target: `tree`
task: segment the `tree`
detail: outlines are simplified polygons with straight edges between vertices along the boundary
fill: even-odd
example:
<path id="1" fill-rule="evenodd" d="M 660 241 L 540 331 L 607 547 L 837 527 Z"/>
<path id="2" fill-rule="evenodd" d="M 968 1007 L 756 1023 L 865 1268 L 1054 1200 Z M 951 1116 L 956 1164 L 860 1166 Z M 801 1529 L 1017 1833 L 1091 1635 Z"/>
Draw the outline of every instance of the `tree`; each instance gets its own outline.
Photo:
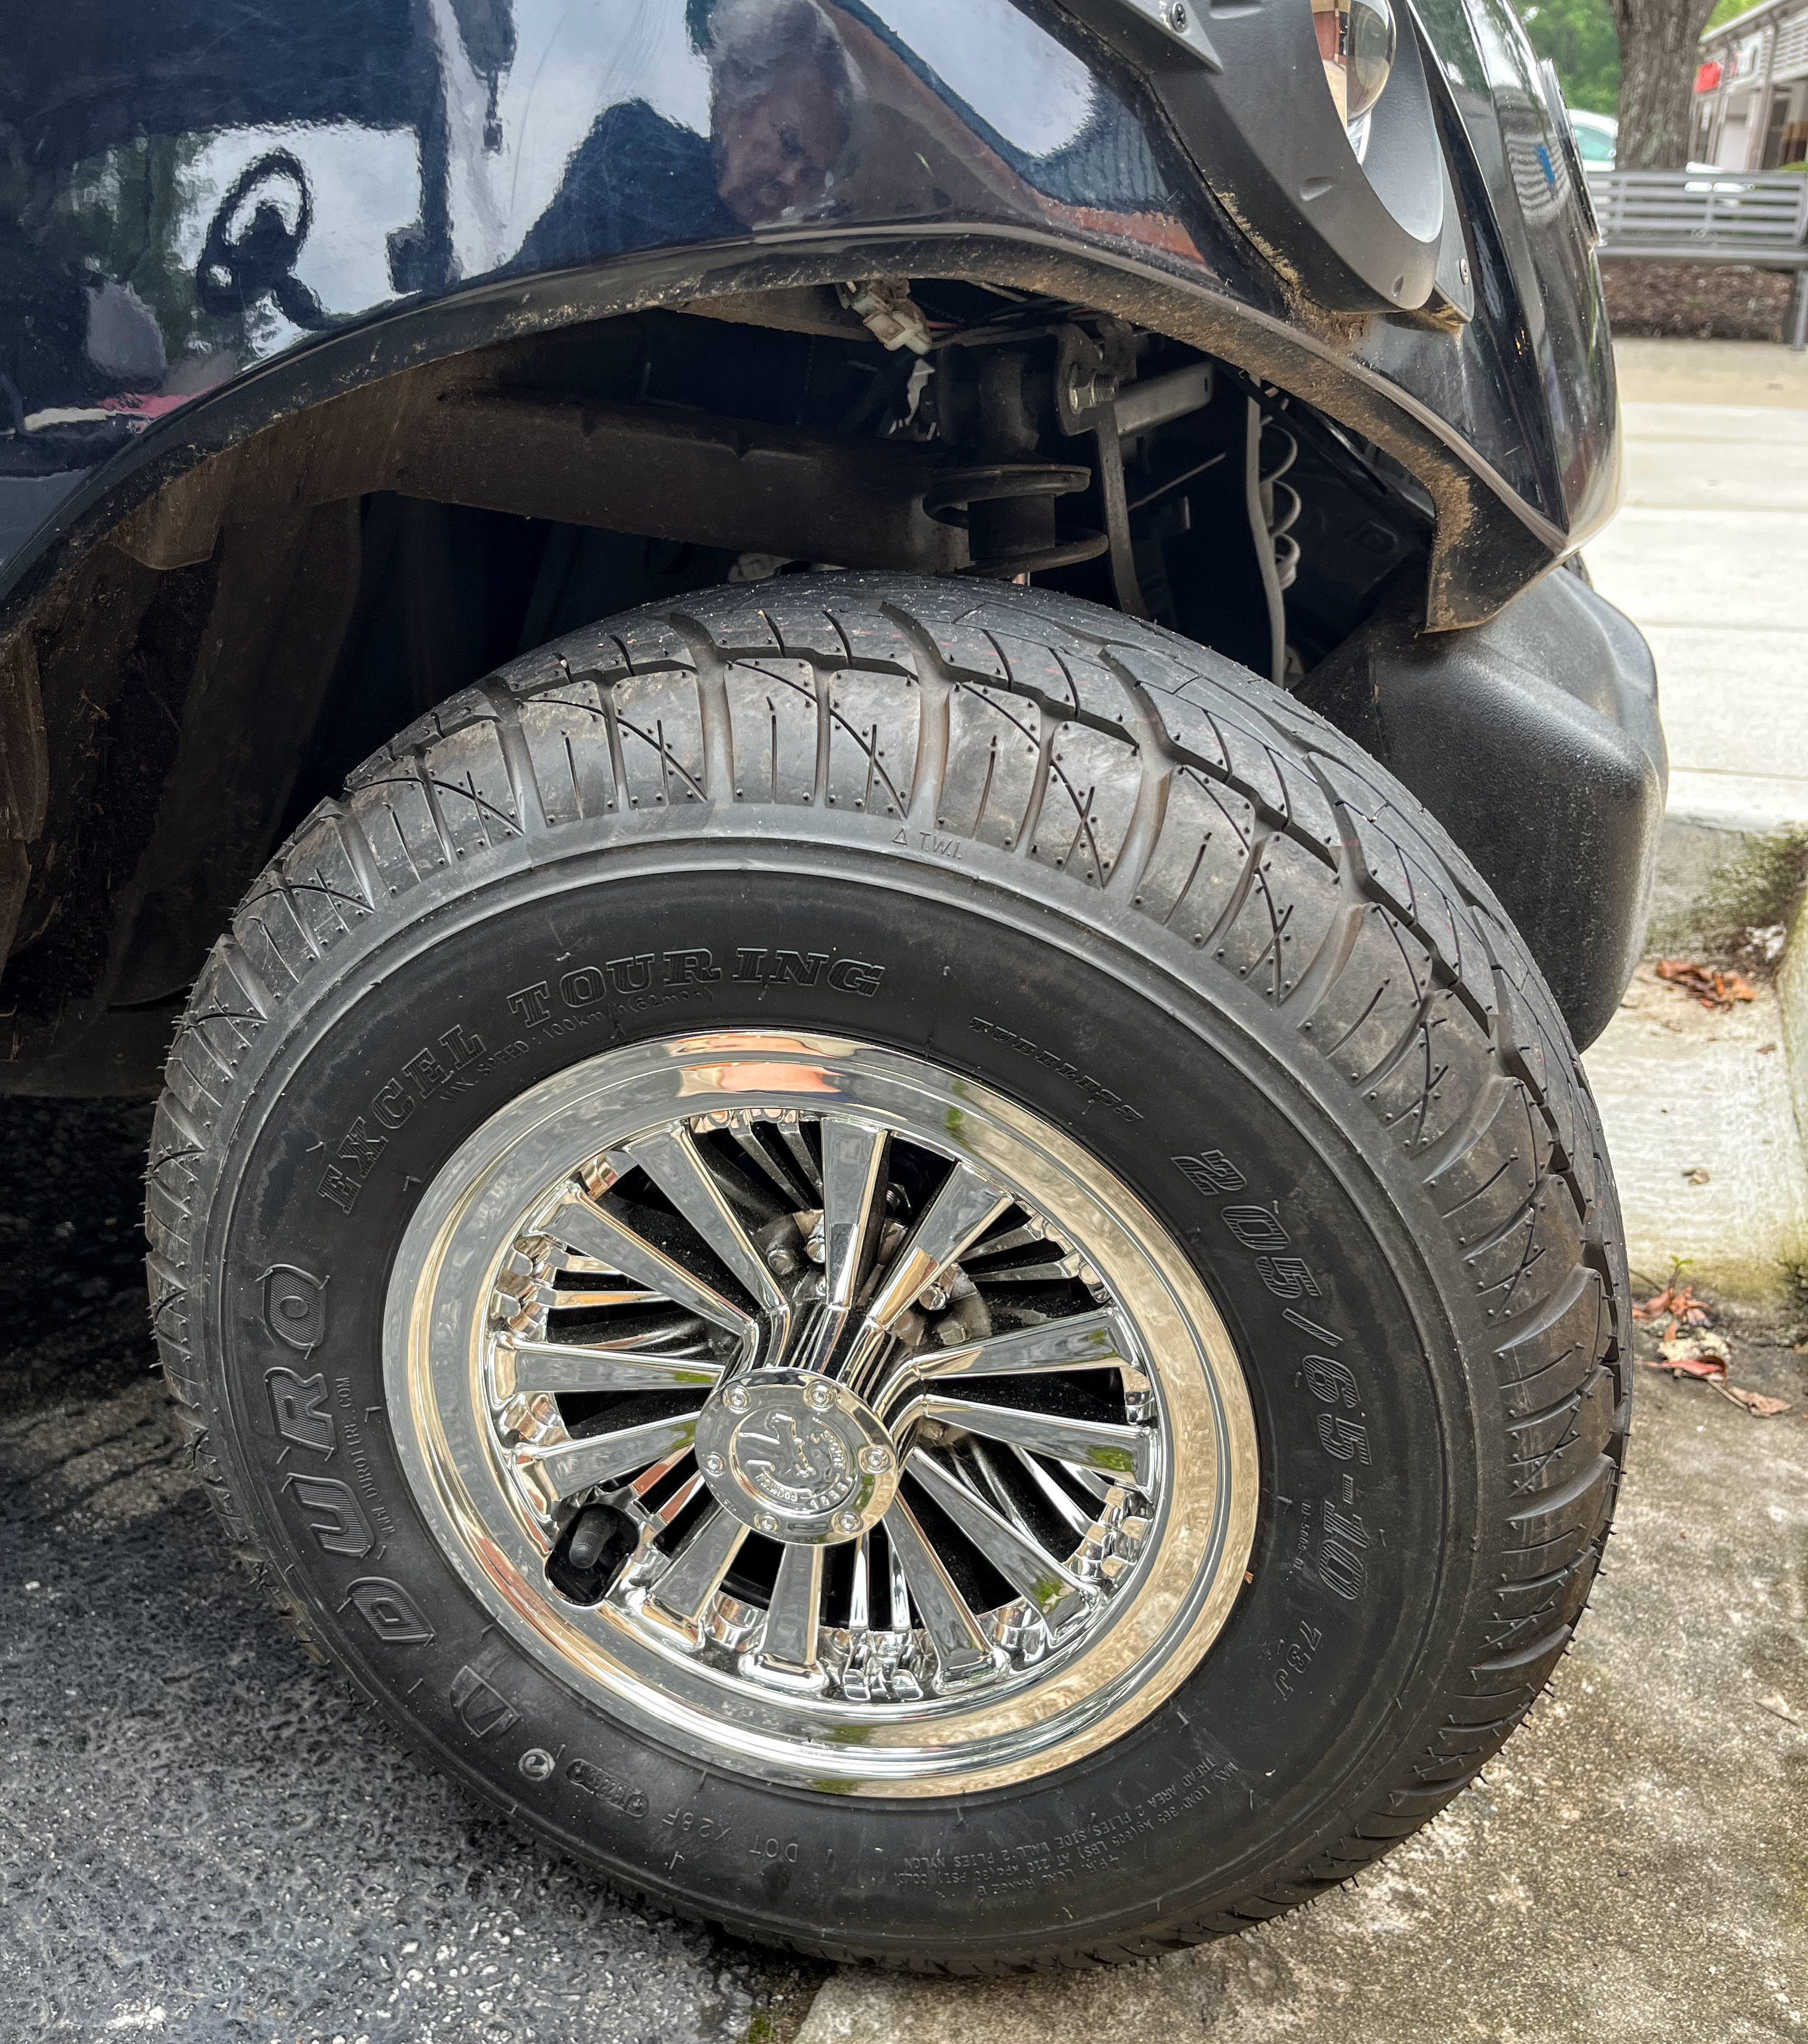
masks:
<path id="1" fill-rule="evenodd" d="M 1698 41 L 1715 0 L 1611 0 L 1620 49 L 1621 75 L 1616 167 L 1625 170 L 1684 168 L 1691 154 L 1694 81 L 1699 63 Z"/>
<path id="2" fill-rule="evenodd" d="M 1519 13 L 1535 52 L 1555 64 L 1567 106 L 1591 112 L 1610 115 L 1618 110 L 1620 86 L 1620 60 L 1610 0 L 1520 0 Z"/>

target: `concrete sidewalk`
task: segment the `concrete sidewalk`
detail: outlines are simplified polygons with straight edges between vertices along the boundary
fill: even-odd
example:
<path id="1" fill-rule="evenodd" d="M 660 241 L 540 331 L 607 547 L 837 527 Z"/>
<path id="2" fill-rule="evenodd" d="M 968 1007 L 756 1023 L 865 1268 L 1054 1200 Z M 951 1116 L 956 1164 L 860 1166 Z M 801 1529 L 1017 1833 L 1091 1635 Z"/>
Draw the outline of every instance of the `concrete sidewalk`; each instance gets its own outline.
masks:
<path id="1" fill-rule="evenodd" d="M 1657 658 L 1671 765 L 1671 815 L 1729 828 L 1768 830 L 1808 821 L 1808 410 L 1631 400 L 1625 402 L 1626 466 L 1624 507 L 1605 534 L 1587 548 L 1587 559 L 1597 588 L 1639 623 Z"/>
<path id="2" fill-rule="evenodd" d="M 1808 407 L 1808 353 L 1795 355 L 1780 344 L 1761 342 L 1634 338 L 1616 340 L 1614 352 L 1623 402 L 1667 402 L 1716 405 Z"/>
<path id="3" fill-rule="evenodd" d="M 1808 367 L 1780 348 L 1720 344 L 1639 343 L 1622 351 L 1627 467 L 1625 508 L 1586 556 L 1598 588 L 1638 622 L 1656 652 L 1671 763 L 1670 799 L 1652 931 L 1654 946 L 1693 958 L 1725 954 L 1748 926 L 1777 928 L 1788 920 L 1808 857 Z M 1808 1181 L 1793 1103 L 1806 1092 L 1808 1043 L 1791 1043 L 1791 1016 L 1760 978 L 1755 1001 L 1711 1015 L 1645 969 L 1612 1027 L 1586 1059 L 1617 1162 L 1634 1270 L 1658 1280 L 1681 1258 L 1697 1279 L 1725 1295 L 1779 1308 L 1791 1298 L 1808 1256 Z M 1683 402 L 1694 385 L 1738 402 Z"/>

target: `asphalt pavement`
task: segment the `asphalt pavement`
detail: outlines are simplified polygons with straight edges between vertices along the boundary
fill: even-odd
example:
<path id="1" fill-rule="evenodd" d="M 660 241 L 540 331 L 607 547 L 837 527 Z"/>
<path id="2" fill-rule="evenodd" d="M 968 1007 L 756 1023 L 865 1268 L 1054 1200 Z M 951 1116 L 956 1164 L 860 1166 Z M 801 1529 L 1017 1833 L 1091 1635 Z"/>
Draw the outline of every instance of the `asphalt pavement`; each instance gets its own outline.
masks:
<path id="1" fill-rule="evenodd" d="M 449 1783 L 421 1773 L 330 1670 L 313 1665 L 235 1563 L 189 1470 L 148 1337 L 138 1221 L 148 1108 L 0 1100 L 0 2044 L 30 2038 L 258 2044 L 732 2044 L 788 2038 L 821 1975 L 625 1904 L 579 1866 L 475 1810 Z"/>

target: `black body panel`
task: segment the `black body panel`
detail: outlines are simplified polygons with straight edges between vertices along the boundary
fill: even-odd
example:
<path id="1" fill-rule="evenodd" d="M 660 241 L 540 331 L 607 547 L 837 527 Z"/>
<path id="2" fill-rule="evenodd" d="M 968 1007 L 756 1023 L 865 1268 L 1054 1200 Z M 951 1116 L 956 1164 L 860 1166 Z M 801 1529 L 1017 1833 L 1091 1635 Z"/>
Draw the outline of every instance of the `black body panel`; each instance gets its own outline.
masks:
<path id="1" fill-rule="evenodd" d="M 1029 457 L 1094 479 L 1052 512 L 1037 580 L 1160 620 L 1284 682 L 1334 673 L 1383 586 L 1400 590 L 1399 670 L 1480 673 L 1472 647 L 1520 644 L 1518 598 L 1603 524 L 1618 490 L 1617 401 L 1590 224 L 1554 110 L 1506 0 L 1402 0 L 1399 75 L 1360 159 L 1324 89 L 1303 0 L 1190 17 L 1219 48 L 1213 74 L 1115 0 L 332 0 L 311 10 L 81 1 L 22 22 L 0 62 L 0 936 L 1 1088 L 37 1090 L 142 1088 L 205 947 L 279 836 L 389 731 L 545 635 L 567 562 L 600 561 L 567 621 L 734 571 L 740 554 L 938 574 L 971 569 L 967 513 L 926 502 L 936 471 Z M 1521 913 L 1583 1034 L 1636 943 L 1650 804 L 1623 761 L 1625 840 L 1585 905 L 1556 915 L 1575 788 L 1614 782 L 1610 744 L 1545 745 L 1543 723 L 1479 681 L 1475 704 L 1444 719 L 1421 793 L 1484 756 L 1499 783 L 1519 743 L 1540 749 L 1550 799 L 1467 843 Z M 1009 322 L 1046 417 L 1059 331 L 1092 334 L 1125 382 L 1203 372 L 1211 402 L 1144 438 L 1091 412 L 989 447 L 967 370 Z M 885 352 L 840 287 L 878 278 L 917 290 L 941 362 L 921 429 L 825 395 L 848 374 L 897 394 L 914 358 Z M 1559 638 L 1529 651 L 1556 697 L 1587 697 L 1629 663 L 1602 638 Z M 629 328 L 652 336 L 620 375 Z"/>
<path id="2" fill-rule="evenodd" d="M 1482 627 L 1422 638 L 1395 617 L 1378 616 L 1314 674 L 1300 693 L 1380 759 L 1428 806 L 1494 888 L 1552 986 L 1578 1045 L 1586 1047 L 1610 1022 L 1641 951 L 1668 776 L 1652 654 L 1634 626 L 1575 574 L 1549 575 Z"/>

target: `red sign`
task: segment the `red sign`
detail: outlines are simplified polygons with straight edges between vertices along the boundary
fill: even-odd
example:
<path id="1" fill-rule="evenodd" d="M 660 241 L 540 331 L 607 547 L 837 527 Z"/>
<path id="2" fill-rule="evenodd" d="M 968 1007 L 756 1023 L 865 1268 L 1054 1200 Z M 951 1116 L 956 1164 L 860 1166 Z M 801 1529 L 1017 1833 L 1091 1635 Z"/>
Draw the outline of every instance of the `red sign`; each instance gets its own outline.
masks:
<path id="1" fill-rule="evenodd" d="M 1712 91 L 1721 83 L 1722 75 L 1721 67 L 1718 62 L 1708 61 L 1700 65 L 1695 77 L 1694 90 L 1698 94 Z"/>

